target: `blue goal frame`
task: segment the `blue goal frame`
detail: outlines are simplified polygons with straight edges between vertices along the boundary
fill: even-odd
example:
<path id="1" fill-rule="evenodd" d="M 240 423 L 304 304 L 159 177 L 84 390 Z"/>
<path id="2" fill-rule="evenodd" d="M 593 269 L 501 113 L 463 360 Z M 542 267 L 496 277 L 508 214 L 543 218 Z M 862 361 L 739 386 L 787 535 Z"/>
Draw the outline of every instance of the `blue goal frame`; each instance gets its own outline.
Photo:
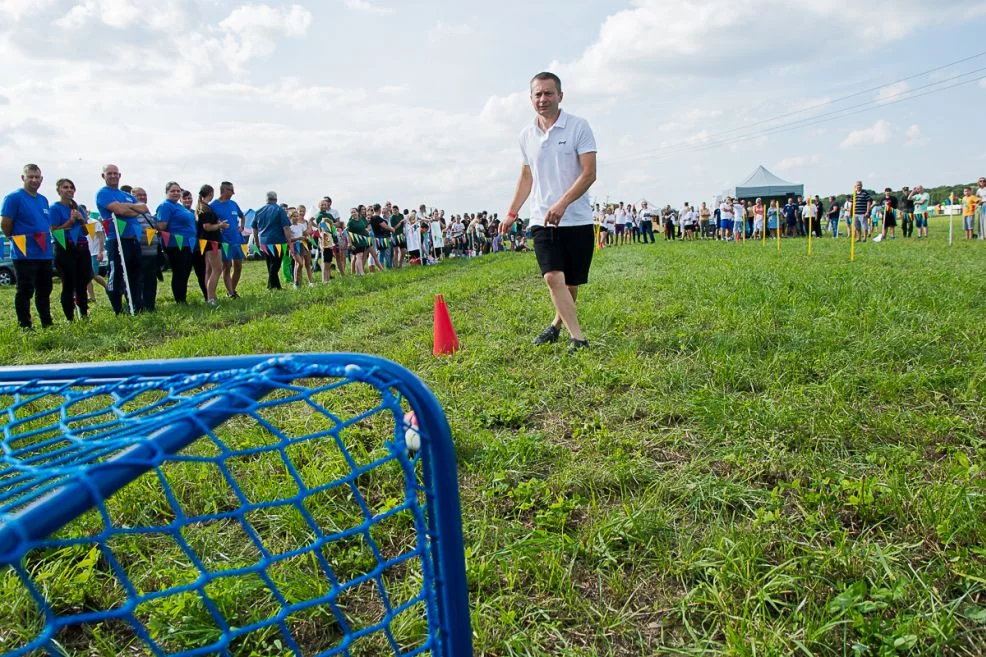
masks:
<path id="1" fill-rule="evenodd" d="M 285 381 L 316 376 L 306 372 L 305 367 L 319 367 L 321 372 L 397 391 L 417 415 L 421 444 L 420 460 L 426 487 L 425 506 L 434 590 L 427 593 L 429 610 L 428 633 L 433 640 L 431 653 L 443 657 L 464 657 L 473 655 L 455 449 L 448 423 L 439 401 L 416 375 L 392 361 L 360 354 L 325 353 L 321 354 L 291 354 L 11 367 L 0 368 L 0 393 L 9 395 L 17 386 L 98 385 L 149 379 L 200 375 L 237 370 L 283 369 Z M 272 390 L 261 383 L 238 381 L 236 386 L 219 394 L 220 401 L 205 404 L 194 417 L 171 420 L 158 431 L 104 461 L 85 464 L 86 483 L 74 478 L 49 488 L 26 506 L 7 504 L 0 498 L 0 570 L 16 566 L 30 549 L 36 548 L 54 533 L 154 467 L 133 465 L 153 452 L 174 455 L 200 438 L 208 431 L 236 415 L 235 407 L 256 401 Z M 15 419 L 11 411 L 0 425 L 0 449 L 10 455 L 8 424 Z"/>

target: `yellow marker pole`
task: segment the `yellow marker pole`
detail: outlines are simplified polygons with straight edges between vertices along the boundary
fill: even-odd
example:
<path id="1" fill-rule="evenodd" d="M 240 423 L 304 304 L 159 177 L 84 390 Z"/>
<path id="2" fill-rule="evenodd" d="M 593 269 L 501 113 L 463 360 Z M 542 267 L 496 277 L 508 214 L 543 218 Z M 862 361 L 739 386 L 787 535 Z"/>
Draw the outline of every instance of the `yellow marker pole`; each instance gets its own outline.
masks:
<path id="1" fill-rule="evenodd" d="M 595 251 L 598 252 L 600 249 L 599 241 L 600 231 L 600 224 L 594 224 Z"/>
<path id="2" fill-rule="evenodd" d="M 807 210 L 809 206 L 812 208 L 808 218 L 808 255 L 811 256 L 812 252 L 812 222 L 814 211 L 814 205 L 810 195 L 807 195 L 806 210 Z"/>
<path id="3" fill-rule="evenodd" d="M 855 223 L 857 195 L 854 188 L 850 221 L 851 225 L 851 250 L 850 257 L 852 263 L 855 260 L 854 247 L 856 239 L 856 234 Z"/>

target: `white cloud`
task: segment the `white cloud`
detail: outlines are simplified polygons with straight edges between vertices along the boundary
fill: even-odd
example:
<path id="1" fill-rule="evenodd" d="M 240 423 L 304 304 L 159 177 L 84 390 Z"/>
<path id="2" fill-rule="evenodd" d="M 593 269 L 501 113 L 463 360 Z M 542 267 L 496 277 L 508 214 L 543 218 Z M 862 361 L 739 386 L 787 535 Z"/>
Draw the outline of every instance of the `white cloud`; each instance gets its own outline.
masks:
<path id="1" fill-rule="evenodd" d="M 880 89 L 874 100 L 884 102 L 896 100 L 910 90 L 910 85 L 905 81 L 900 82 L 889 85 Z"/>
<path id="2" fill-rule="evenodd" d="M 66 29 L 79 29 L 93 22 L 98 22 L 113 28 L 126 28 L 139 24 L 154 30 L 166 31 L 179 29 L 184 25 L 186 16 L 184 3 L 179 0 L 84 0 L 75 4 L 71 9 L 55 22 L 55 26 Z"/>
<path id="3" fill-rule="evenodd" d="M 773 167 L 778 171 L 785 171 L 798 168 L 802 168 L 815 165 L 822 161 L 821 155 L 817 154 L 810 155 L 790 156 L 784 158 Z"/>
<path id="4" fill-rule="evenodd" d="M 430 29 L 428 33 L 428 40 L 433 43 L 439 43 L 461 38 L 472 35 L 474 31 L 471 25 L 463 23 L 459 24 L 451 24 L 440 21 Z"/>
<path id="5" fill-rule="evenodd" d="M 350 9 L 367 13 L 378 15 L 388 15 L 394 13 L 395 9 L 389 7 L 385 7 L 373 4 L 367 0 L 345 0 L 345 6 Z"/>
<path id="6" fill-rule="evenodd" d="M 919 125 L 917 124 L 912 124 L 906 132 L 906 146 L 920 146 L 929 143 L 929 139 L 923 135 Z"/>
<path id="7" fill-rule="evenodd" d="M 400 85 L 384 85 L 377 88 L 377 93 L 391 95 L 400 95 L 408 93 L 410 88 L 408 84 L 402 84 Z"/>
<path id="8" fill-rule="evenodd" d="M 868 128 L 853 130 L 847 136 L 840 144 L 840 148 L 847 149 L 863 145 L 878 145 L 886 143 L 889 139 L 890 135 L 890 125 L 886 120 L 880 119 L 872 126 Z"/>
<path id="9" fill-rule="evenodd" d="M 975 0 L 951 0 L 939 19 L 929 19 L 927 2 L 920 0 L 872 0 L 863 4 L 852 0 L 791 0 L 782 3 L 775 0 L 707 0 L 700 3 L 693 0 L 632 0 L 632 8 L 611 14 L 602 25 L 597 39 L 572 62 L 553 61 L 550 68 L 582 92 L 599 94 L 622 93 L 646 84 L 667 83 L 678 77 L 722 78 L 788 66 L 834 48 L 863 53 L 900 39 L 945 17 L 951 12 L 980 4 Z M 806 38 L 805 29 L 791 29 L 791 25 L 810 26 L 810 34 L 826 34 L 826 39 Z M 887 22 L 886 15 L 893 15 L 894 20 Z"/>

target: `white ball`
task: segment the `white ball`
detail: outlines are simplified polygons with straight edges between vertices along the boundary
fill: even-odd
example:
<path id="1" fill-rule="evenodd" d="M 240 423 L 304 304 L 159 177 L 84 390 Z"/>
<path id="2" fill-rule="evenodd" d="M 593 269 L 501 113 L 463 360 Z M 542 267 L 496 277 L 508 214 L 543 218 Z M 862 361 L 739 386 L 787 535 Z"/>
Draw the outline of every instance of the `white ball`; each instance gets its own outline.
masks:
<path id="1" fill-rule="evenodd" d="M 419 432 L 414 427 L 406 429 L 405 434 L 405 443 L 408 450 L 414 452 L 421 450 L 421 440 Z"/>

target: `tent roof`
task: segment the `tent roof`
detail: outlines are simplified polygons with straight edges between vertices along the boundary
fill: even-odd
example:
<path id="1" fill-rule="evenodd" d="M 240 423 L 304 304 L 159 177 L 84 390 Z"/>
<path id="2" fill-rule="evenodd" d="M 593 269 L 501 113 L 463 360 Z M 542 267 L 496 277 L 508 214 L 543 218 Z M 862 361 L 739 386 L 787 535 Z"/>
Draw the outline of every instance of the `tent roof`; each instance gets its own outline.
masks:
<path id="1" fill-rule="evenodd" d="M 751 198 L 757 196 L 780 196 L 790 194 L 803 195 L 804 188 L 803 184 L 789 182 L 781 179 L 768 170 L 761 165 L 743 182 L 735 187 L 735 196 L 739 198 Z"/>
<path id="2" fill-rule="evenodd" d="M 786 186 L 795 186 L 795 184 L 781 179 L 765 168 L 761 164 L 746 180 L 736 187 Z"/>

